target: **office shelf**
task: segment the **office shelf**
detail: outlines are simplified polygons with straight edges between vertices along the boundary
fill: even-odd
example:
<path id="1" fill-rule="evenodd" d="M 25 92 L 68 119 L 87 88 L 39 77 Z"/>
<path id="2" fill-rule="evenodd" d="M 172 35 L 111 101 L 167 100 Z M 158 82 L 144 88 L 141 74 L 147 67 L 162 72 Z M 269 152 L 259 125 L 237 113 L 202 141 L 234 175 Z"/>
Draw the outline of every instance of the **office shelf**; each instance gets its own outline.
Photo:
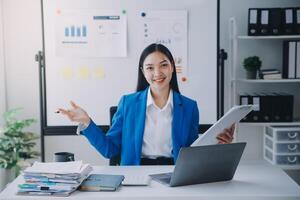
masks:
<path id="1" fill-rule="evenodd" d="M 263 39 L 274 39 L 278 40 L 291 39 L 300 39 L 300 35 L 286 35 L 270 36 L 248 36 L 241 35 L 237 36 L 237 39 L 244 40 L 250 40 L 254 39 L 252 40 Z"/>
<path id="2" fill-rule="evenodd" d="M 269 59 L 273 59 L 277 61 L 277 63 L 273 62 L 271 66 L 276 66 L 278 69 L 282 62 L 280 57 L 273 58 L 272 55 L 279 55 L 277 51 L 283 51 L 280 48 L 284 40 L 300 40 L 300 35 L 291 35 L 269 36 L 256 36 L 238 35 L 237 27 L 235 19 L 231 17 L 229 31 L 230 29 L 229 59 L 230 67 L 228 75 L 230 82 L 228 86 L 230 89 L 229 101 L 229 106 L 239 105 L 240 101 L 239 94 L 244 93 L 258 93 L 262 92 L 267 93 L 273 93 L 287 91 L 295 96 L 300 95 L 296 92 L 300 90 L 300 79 L 275 79 L 271 80 L 259 79 L 245 79 L 242 75 L 242 63 L 243 58 L 250 55 L 246 53 L 242 50 L 247 50 L 254 55 L 258 54 L 265 63 L 268 63 Z M 300 126 L 300 121 L 299 116 L 294 116 L 293 122 L 240 122 L 238 127 L 243 126 L 249 126 L 246 128 L 256 128 L 260 127 L 265 130 L 267 126 Z M 289 170 L 292 169 L 300 169 L 300 166 L 279 165 L 275 164 L 280 168 Z M 298 109 L 300 105 L 296 102 L 296 98 L 294 98 L 294 114 L 299 115 Z M 263 49 L 256 50 L 253 45 L 248 44 L 259 44 L 258 46 Z M 239 134 L 239 128 L 237 128 L 236 134 Z M 266 51 L 264 53 L 264 46 Z M 261 134 L 263 134 L 262 130 Z"/>
<path id="3" fill-rule="evenodd" d="M 235 79 L 231 80 L 234 82 L 249 83 L 300 83 L 300 79 L 275 79 L 271 80 L 261 79 Z"/>
<path id="4" fill-rule="evenodd" d="M 239 94 L 243 93 L 259 91 L 260 88 L 258 86 L 264 87 L 263 92 L 268 92 L 268 90 L 275 92 L 279 92 L 283 91 L 276 87 L 273 87 L 271 84 L 282 84 L 281 88 L 288 89 L 292 88 L 296 88 L 293 92 L 293 94 L 300 89 L 300 79 L 275 79 L 271 80 L 261 79 L 246 79 L 241 76 L 241 67 L 242 63 L 239 63 L 245 56 L 241 50 L 247 48 L 249 43 L 259 43 L 263 40 L 275 40 L 263 45 L 266 47 L 269 45 L 281 43 L 285 39 L 300 39 L 300 35 L 289 35 L 267 36 L 257 36 L 237 35 L 237 27 L 235 19 L 231 17 L 230 22 L 230 39 L 229 52 L 230 57 L 229 59 L 230 63 L 230 67 L 229 80 L 231 80 L 229 88 L 230 88 L 229 103 L 230 107 L 240 104 L 239 99 Z M 252 125 L 266 126 L 270 125 L 270 123 L 248 123 Z M 262 60 L 271 58 L 265 58 L 263 54 L 261 54 Z M 295 107 L 298 108 L 299 105 L 295 103 Z M 284 125 L 289 125 L 289 123 L 281 123 Z M 279 50 L 281 49 L 274 49 L 274 52 Z M 268 54 L 273 54 L 271 50 Z M 242 84 L 242 88 L 238 86 Z M 291 125 L 295 125 L 294 121 Z M 245 40 L 242 43 L 241 40 Z M 268 85 L 269 83 L 271 87 Z"/>
<path id="5" fill-rule="evenodd" d="M 240 122 L 241 125 L 256 126 L 300 126 L 300 121 L 296 121 L 292 122 Z"/>

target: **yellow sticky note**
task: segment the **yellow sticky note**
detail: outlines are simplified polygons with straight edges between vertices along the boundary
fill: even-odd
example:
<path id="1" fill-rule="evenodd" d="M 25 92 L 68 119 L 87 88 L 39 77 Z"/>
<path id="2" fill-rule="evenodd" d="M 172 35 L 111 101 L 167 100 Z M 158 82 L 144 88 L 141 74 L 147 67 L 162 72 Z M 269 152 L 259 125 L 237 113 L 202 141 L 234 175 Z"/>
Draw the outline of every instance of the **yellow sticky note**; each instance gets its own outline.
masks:
<path id="1" fill-rule="evenodd" d="M 83 79 L 88 79 L 90 75 L 89 68 L 87 67 L 80 67 L 79 70 L 79 77 Z"/>
<path id="2" fill-rule="evenodd" d="M 97 79 L 102 79 L 106 76 L 105 75 L 103 67 L 97 67 L 96 69 L 95 67 L 94 73 L 94 77 Z"/>
<path id="3" fill-rule="evenodd" d="M 71 79 L 73 76 L 73 71 L 71 67 L 63 67 L 61 71 L 61 74 L 64 79 Z"/>

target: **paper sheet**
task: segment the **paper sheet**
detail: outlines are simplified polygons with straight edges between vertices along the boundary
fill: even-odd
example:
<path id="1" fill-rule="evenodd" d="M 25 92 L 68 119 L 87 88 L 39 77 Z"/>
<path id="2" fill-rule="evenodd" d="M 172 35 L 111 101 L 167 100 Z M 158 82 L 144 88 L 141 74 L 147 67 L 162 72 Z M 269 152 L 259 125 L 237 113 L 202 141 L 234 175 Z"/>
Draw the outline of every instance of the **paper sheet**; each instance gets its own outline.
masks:
<path id="1" fill-rule="evenodd" d="M 32 167 L 27 168 L 24 172 L 27 173 L 40 173 L 59 174 L 77 173 L 81 173 L 83 169 L 83 165 L 82 161 L 75 161 L 73 162 L 48 162 L 50 163 L 35 162 Z"/>
<path id="2" fill-rule="evenodd" d="M 56 32 L 56 56 L 68 56 L 91 57 L 127 57 L 127 19 L 126 12 L 118 10 L 89 10 L 85 9 L 79 10 L 58 10 L 56 12 L 56 24 L 55 28 Z"/>
<path id="3" fill-rule="evenodd" d="M 177 74 L 179 82 L 183 82 L 187 81 L 188 76 L 188 72 L 187 68 L 188 64 L 187 53 L 187 16 L 187 10 L 144 10 L 146 11 L 141 11 L 140 16 L 141 21 L 140 28 L 141 28 L 140 32 L 142 35 L 144 46 L 147 46 L 152 43 L 160 43 L 168 47 L 172 54 L 174 58 L 176 69 Z"/>

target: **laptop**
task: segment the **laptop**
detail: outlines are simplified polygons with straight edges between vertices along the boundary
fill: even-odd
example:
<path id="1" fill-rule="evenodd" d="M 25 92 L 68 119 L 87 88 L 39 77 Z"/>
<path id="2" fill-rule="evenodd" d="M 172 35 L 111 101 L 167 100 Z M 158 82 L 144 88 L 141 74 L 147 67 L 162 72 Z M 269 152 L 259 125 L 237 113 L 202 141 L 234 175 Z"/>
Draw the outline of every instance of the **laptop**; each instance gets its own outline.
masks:
<path id="1" fill-rule="evenodd" d="M 232 179 L 234 175 L 238 165 L 246 144 L 247 143 L 243 142 L 239 143 L 223 144 L 189 147 L 185 147 L 181 148 L 178 157 L 173 173 L 169 173 L 153 174 L 149 175 L 152 179 L 161 183 L 172 187 L 177 186 L 205 183 L 215 182 L 222 181 L 228 181 Z"/>

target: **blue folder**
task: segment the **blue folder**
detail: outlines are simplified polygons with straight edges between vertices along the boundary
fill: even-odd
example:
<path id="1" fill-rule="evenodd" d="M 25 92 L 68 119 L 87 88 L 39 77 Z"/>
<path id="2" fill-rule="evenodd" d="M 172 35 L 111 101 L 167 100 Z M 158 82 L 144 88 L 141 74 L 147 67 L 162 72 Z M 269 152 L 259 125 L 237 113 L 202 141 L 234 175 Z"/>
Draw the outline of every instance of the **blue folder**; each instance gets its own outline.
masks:
<path id="1" fill-rule="evenodd" d="M 119 175 L 101 174 L 90 174 L 88 178 L 84 181 L 82 183 L 79 188 L 79 190 L 84 191 L 116 191 L 121 184 L 124 179 L 124 177 L 123 175 Z"/>

